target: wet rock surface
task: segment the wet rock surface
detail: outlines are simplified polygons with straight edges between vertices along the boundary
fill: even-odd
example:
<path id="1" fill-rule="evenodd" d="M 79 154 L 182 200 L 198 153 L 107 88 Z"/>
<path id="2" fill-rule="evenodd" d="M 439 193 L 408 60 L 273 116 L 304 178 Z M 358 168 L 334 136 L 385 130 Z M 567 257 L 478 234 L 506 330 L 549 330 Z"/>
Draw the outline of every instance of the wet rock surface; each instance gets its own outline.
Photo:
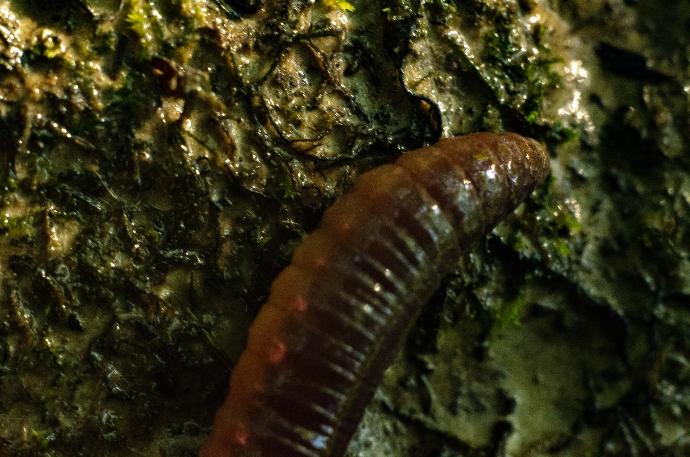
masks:
<path id="1" fill-rule="evenodd" d="M 228 375 L 244 344 L 247 328 L 267 294 L 271 279 L 288 261 L 291 250 L 361 170 L 393 160 L 400 152 L 449 136 L 480 130 L 514 130 L 547 143 L 552 157 L 552 178 L 482 243 L 465 256 L 426 309 L 369 408 L 349 452 L 350 456 L 684 456 L 690 454 L 690 27 L 690 8 L 686 2 L 500 0 L 294 1 L 11 0 L 0 5 L 0 456 L 194 456 L 225 393 Z"/>

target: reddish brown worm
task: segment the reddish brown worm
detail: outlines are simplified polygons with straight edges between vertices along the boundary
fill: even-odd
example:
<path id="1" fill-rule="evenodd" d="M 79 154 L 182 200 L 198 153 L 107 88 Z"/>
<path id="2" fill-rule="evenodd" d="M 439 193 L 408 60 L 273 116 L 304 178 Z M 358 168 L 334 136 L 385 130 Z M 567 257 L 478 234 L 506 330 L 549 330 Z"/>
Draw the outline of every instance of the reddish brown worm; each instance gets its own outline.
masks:
<path id="1" fill-rule="evenodd" d="M 337 200 L 325 213 L 321 225 L 298 246 L 289 265 L 275 278 L 267 301 L 249 331 L 248 344 L 232 373 L 228 398 L 217 413 L 212 432 L 199 454 L 203 457 L 341 457 L 384 372 L 399 349 L 421 309 L 440 284 L 442 276 L 453 269 L 462 251 L 486 234 L 544 180 L 549 168 L 548 155 L 538 142 L 512 133 L 478 133 L 439 141 L 435 145 L 407 152 L 392 164 L 381 166 L 359 176 L 352 191 Z"/>

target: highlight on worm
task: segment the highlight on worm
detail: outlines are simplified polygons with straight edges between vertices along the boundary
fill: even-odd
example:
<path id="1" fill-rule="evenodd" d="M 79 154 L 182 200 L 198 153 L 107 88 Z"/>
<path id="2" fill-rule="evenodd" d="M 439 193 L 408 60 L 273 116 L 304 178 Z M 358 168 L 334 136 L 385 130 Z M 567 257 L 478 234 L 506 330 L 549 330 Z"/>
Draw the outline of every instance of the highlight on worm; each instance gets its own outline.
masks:
<path id="1" fill-rule="evenodd" d="M 270 295 L 250 329 L 248 343 L 232 373 L 228 398 L 218 411 L 212 431 L 200 453 L 200 457 L 341 457 L 385 371 L 403 342 L 420 311 L 468 245 L 485 235 L 544 180 L 549 170 L 548 155 L 538 142 L 512 133 L 477 133 L 442 140 L 432 146 L 410 151 L 391 164 L 381 166 L 359 176 L 352 190 L 328 208 L 318 229 L 306 237 L 293 254 L 291 264 L 281 272 L 272 284 Z"/>

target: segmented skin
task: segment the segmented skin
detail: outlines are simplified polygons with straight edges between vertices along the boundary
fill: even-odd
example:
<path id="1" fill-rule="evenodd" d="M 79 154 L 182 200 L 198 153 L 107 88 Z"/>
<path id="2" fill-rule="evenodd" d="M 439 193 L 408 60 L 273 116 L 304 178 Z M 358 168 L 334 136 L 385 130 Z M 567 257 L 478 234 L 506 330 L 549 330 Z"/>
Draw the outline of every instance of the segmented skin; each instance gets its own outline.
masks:
<path id="1" fill-rule="evenodd" d="M 548 155 L 536 141 L 511 133 L 478 133 L 439 141 L 436 145 L 408 152 L 392 164 L 381 166 L 359 176 L 352 191 L 336 201 L 325 213 L 320 227 L 304 239 L 293 255 L 291 264 L 274 280 L 269 297 L 250 329 L 248 344 L 232 373 L 228 398 L 217 413 L 212 433 L 199 454 L 203 457 L 317 457 L 342 455 L 384 372 L 399 349 L 421 309 L 468 245 L 487 233 L 543 181 L 548 172 Z"/>

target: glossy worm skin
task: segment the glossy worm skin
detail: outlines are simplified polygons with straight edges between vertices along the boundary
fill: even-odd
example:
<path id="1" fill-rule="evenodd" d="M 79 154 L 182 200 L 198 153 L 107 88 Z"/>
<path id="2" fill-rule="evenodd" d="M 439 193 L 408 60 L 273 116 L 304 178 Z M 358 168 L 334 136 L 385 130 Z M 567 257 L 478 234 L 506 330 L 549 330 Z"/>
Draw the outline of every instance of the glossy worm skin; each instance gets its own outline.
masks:
<path id="1" fill-rule="evenodd" d="M 436 145 L 408 152 L 392 164 L 382 166 L 360 175 L 351 192 L 338 199 L 325 213 L 320 227 L 304 239 L 293 255 L 291 264 L 274 280 L 269 297 L 249 331 L 248 345 L 232 373 L 229 396 L 216 415 L 213 431 L 201 451 L 200 457 L 310 457 L 341 456 L 384 372 L 392 360 L 422 308 L 466 246 L 486 234 L 544 180 L 549 168 L 547 152 L 535 141 L 512 133 L 478 133 L 439 141 Z"/>

